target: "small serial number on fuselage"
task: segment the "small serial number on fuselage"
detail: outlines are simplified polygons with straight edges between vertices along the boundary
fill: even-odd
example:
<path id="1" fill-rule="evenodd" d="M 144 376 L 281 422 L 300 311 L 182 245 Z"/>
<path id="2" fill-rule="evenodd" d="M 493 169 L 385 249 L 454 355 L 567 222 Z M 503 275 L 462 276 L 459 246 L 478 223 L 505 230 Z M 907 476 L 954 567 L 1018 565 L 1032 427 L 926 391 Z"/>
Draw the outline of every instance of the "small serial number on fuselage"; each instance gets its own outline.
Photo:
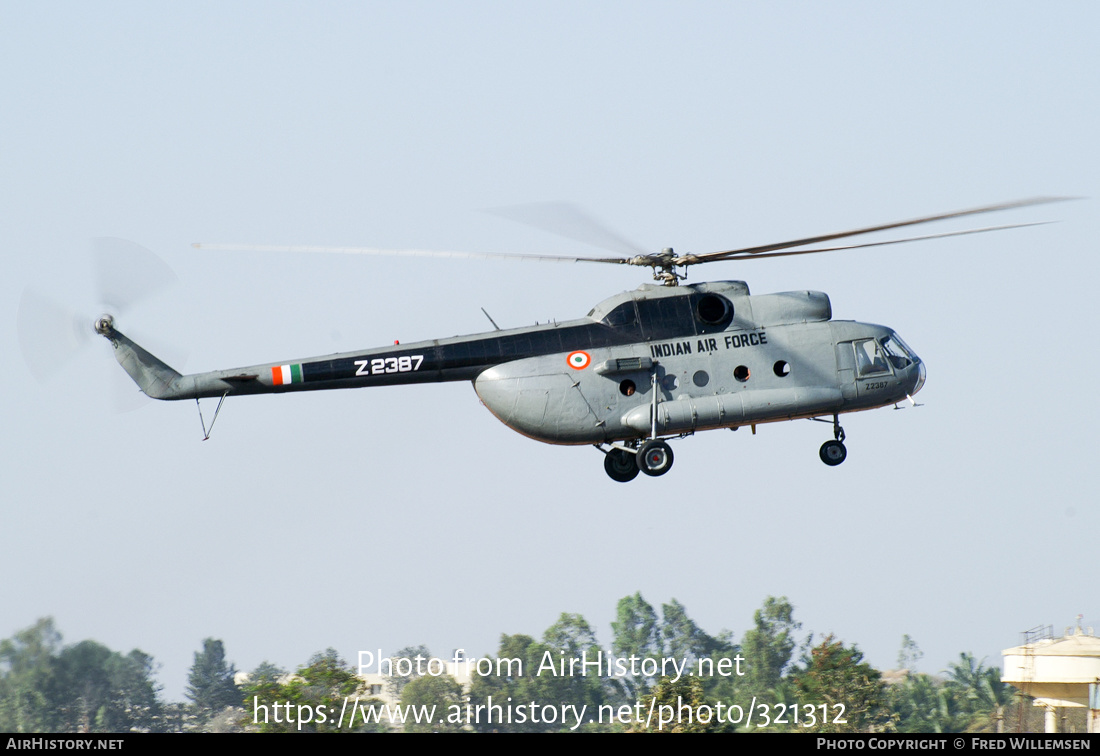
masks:
<path id="1" fill-rule="evenodd" d="M 398 357 L 387 357 L 358 360 L 353 361 L 357 368 L 355 376 L 364 376 L 412 372 L 419 370 L 424 360 L 423 355 L 407 355 Z"/>

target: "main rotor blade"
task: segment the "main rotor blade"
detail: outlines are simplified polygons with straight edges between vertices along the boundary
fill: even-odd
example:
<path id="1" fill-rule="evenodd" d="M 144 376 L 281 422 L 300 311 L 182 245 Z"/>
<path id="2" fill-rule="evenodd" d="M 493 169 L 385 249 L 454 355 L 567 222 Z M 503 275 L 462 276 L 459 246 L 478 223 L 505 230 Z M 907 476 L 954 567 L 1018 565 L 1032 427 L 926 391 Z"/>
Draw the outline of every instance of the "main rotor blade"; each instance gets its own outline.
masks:
<path id="1" fill-rule="evenodd" d="M 273 245 L 210 243 L 197 242 L 192 244 L 193 248 L 205 250 L 237 251 L 346 254 L 380 256 L 405 256 L 466 259 L 493 259 L 528 260 L 550 262 L 589 262 L 619 264 L 627 264 L 628 260 L 621 258 L 580 257 L 518 253 L 445 251 L 439 250 L 401 250 L 343 246 Z"/>
<path id="2" fill-rule="evenodd" d="M 746 256 L 760 256 L 764 253 L 859 235 L 948 219 L 1069 200 L 1071 197 L 1038 197 L 1033 198 L 934 215 L 857 229 L 777 243 L 724 251 L 694 255 L 692 264 L 702 262 Z"/>
<path id="3" fill-rule="evenodd" d="M 727 253 L 732 256 L 705 259 L 706 262 L 730 260 L 738 260 L 759 259 L 798 255 L 882 246 L 957 236 L 1044 225 L 1053 221 L 1038 222 L 988 227 L 883 241 L 814 249 L 781 251 L 738 255 Z M 685 256 L 686 264 L 693 264 L 691 255 Z"/>
<path id="4" fill-rule="evenodd" d="M 486 209 L 485 212 L 547 232 L 630 257 L 649 254 L 645 250 L 603 224 L 573 204 L 561 202 L 546 202 Z"/>

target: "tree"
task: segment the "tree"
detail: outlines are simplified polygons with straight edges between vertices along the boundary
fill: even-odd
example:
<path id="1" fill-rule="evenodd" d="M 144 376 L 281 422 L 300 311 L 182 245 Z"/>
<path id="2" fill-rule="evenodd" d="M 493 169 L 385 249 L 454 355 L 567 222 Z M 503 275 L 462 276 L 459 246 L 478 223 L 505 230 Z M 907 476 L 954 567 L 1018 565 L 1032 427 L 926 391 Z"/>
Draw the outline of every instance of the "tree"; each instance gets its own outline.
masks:
<path id="1" fill-rule="evenodd" d="M 1001 682 L 998 669 L 986 667 L 969 653 L 961 653 L 957 662 L 949 665 L 946 679 L 937 678 L 924 674 L 912 674 L 890 691 L 891 706 L 897 712 L 899 732 L 915 732 L 955 733 L 979 731 L 1003 731 L 1006 706 L 1013 700 L 1012 688 Z"/>
<path id="2" fill-rule="evenodd" d="M 365 706 L 369 701 L 362 691 L 362 682 L 333 648 L 312 656 L 308 664 L 299 668 L 296 673 L 284 682 L 279 681 L 270 665 L 258 679 L 250 681 L 245 688 L 247 709 L 250 713 L 245 718 L 246 723 L 260 732 L 361 732 L 380 728 L 366 725 L 338 727 L 338 717 L 345 699 L 350 700 L 359 697 Z"/>
<path id="3" fill-rule="evenodd" d="M 902 640 L 897 659 L 898 669 L 902 669 L 911 670 L 915 669 L 916 664 L 923 657 L 923 653 L 917 644 L 908 634 L 904 634 Z"/>
<path id="4" fill-rule="evenodd" d="M 44 619 L 0 644 L 0 729 L 15 732 L 108 732 L 151 731 L 163 727 L 163 716 L 158 687 L 152 679 L 154 664 L 152 658 L 137 649 L 124 656 L 90 639 L 66 648 L 61 645 L 61 637 L 50 619 Z"/>
<path id="5" fill-rule="evenodd" d="M 712 636 L 705 632 L 689 617 L 684 606 L 674 598 L 670 603 L 662 605 L 662 621 L 660 629 L 664 655 L 688 661 L 691 666 L 699 659 L 710 658 L 716 654 L 721 657 L 732 656 L 737 652 L 731 641 L 732 636 L 727 632 Z"/>
<path id="6" fill-rule="evenodd" d="M 642 697 L 643 710 L 655 712 L 655 717 L 634 722 L 630 729 L 634 732 L 663 733 L 704 733 L 721 731 L 721 727 L 714 717 L 715 707 L 708 706 L 700 677 L 682 677 L 674 683 L 671 678 L 664 676 L 659 679 L 652 693 Z M 701 711 L 706 722 L 699 720 Z"/>
<path id="7" fill-rule="evenodd" d="M 701 671 L 704 692 L 713 699 L 735 700 L 739 680 L 735 674 L 715 674 L 713 670 L 736 669 L 744 663 L 735 661 L 740 649 L 732 642 L 732 633 L 724 631 L 716 636 L 711 636 L 700 628 L 688 615 L 685 607 L 673 598 L 670 603 L 662 605 L 662 618 L 660 633 L 663 643 L 663 655 L 687 664 L 684 669 Z M 709 665 L 700 666 L 700 660 L 708 660 Z"/>
<path id="8" fill-rule="evenodd" d="M 661 652 L 661 641 L 656 612 L 640 593 L 620 599 L 617 606 L 617 620 L 612 623 L 613 637 L 612 650 L 616 655 L 626 657 L 633 655 L 641 657 L 659 657 Z"/>
<path id="9" fill-rule="evenodd" d="M 660 657 L 662 653 L 662 642 L 656 613 L 652 606 L 639 593 L 622 598 L 617 604 L 617 620 L 612 623 L 613 636 L 612 651 L 616 657 L 628 659 L 632 657 L 639 659 Z M 630 675 L 616 679 L 623 699 L 628 702 L 637 701 L 649 688 L 653 682 L 652 678 L 642 676 L 636 677 Z"/>
<path id="10" fill-rule="evenodd" d="M 264 705 L 269 705 L 279 701 L 279 697 L 282 692 L 282 683 L 287 680 L 288 676 L 285 670 L 266 660 L 262 662 L 247 675 L 247 679 L 240 687 L 243 705 L 246 713 L 240 720 L 240 724 L 247 728 L 255 727 L 261 724 L 259 712 L 268 710 L 258 708 Z"/>
<path id="11" fill-rule="evenodd" d="M 794 634 L 802 625 L 793 619 L 793 608 L 786 597 L 773 597 L 769 596 L 762 607 L 754 613 L 754 628 L 746 632 L 741 644 L 746 663 L 745 683 L 750 690 L 759 695 L 766 694 L 777 687 L 797 645 Z"/>
<path id="12" fill-rule="evenodd" d="M 63 649 L 57 656 L 57 692 L 53 704 L 63 716 L 62 729 L 89 732 L 151 731 L 155 728 L 162 712 L 158 696 L 158 688 L 152 679 L 153 663 L 151 657 L 136 649 L 125 657 L 94 641 L 88 640 Z"/>
<path id="13" fill-rule="evenodd" d="M 979 663 L 971 653 L 961 653 L 959 661 L 949 666 L 946 687 L 956 694 L 962 706 L 971 715 L 966 730 L 971 731 L 993 730 L 1003 732 L 1005 707 L 1014 699 L 1014 693 L 1012 687 L 1002 682 L 999 671 L 995 668 L 984 667 L 984 659 Z"/>
<path id="14" fill-rule="evenodd" d="M 545 703 L 583 705 L 592 710 L 604 703 L 606 696 L 603 671 L 606 667 L 606 659 L 602 665 L 578 667 L 563 674 L 541 676 L 541 695 L 548 697 Z M 591 627 L 581 614 L 562 613 L 558 620 L 547 629 L 543 636 L 543 644 L 555 662 L 572 659 L 593 664 L 600 660 L 602 650 Z"/>
<path id="15" fill-rule="evenodd" d="M 893 725 L 880 673 L 869 664 L 862 661 L 863 655 L 856 646 L 847 647 L 830 635 L 811 650 L 808 666 L 795 672 L 795 686 L 798 700 L 814 702 L 815 725 L 805 727 L 805 710 L 799 731 L 822 732 L 854 732 L 885 731 Z"/>
<path id="16" fill-rule="evenodd" d="M 405 684 L 400 701 L 408 713 L 415 709 L 434 712 L 434 721 L 421 722 L 407 716 L 404 728 L 404 732 L 461 732 L 464 728 L 464 723 L 448 719 L 447 715 L 452 707 L 463 707 L 463 691 L 461 685 L 448 675 L 434 676 L 419 676 Z"/>
<path id="17" fill-rule="evenodd" d="M 965 731 L 970 716 L 962 709 L 955 692 L 930 675 L 910 673 L 902 683 L 893 686 L 888 693 L 891 710 L 895 713 L 897 731 L 911 733 L 955 733 Z"/>
<path id="18" fill-rule="evenodd" d="M 246 708 L 253 706 L 255 697 L 263 701 L 274 700 L 280 687 L 287 675 L 286 671 L 270 662 L 265 660 L 247 675 L 247 681 L 240 687 L 242 699 L 238 703 L 243 703 Z"/>
<path id="19" fill-rule="evenodd" d="M 543 641 L 568 657 L 580 658 L 583 653 L 587 653 L 589 658 L 600 652 L 600 648 L 593 630 L 581 614 L 562 613 L 557 621 L 544 632 Z"/>
<path id="20" fill-rule="evenodd" d="M 58 726 L 59 714 L 52 706 L 56 684 L 56 654 L 61 644 L 61 636 L 54 626 L 52 618 L 43 618 L 30 628 L 17 632 L 13 638 L 0 641 L 0 732 L 54 732 Z"/>
<path id="21" fill-rule="evenodd" d="M 538 642 L 529 635 L 502 635 L 494 666 L 495 674 L 475 677 L 470 685 L 469 698 L 473 710 L 482 712 L 470 724 L 477 732 L 551 732 L 562 729 L 560 722 L 546 722 L 524 714 L 509 718 L 502 707 L 509 707 L 509 697 L 514 707 L 533 702 L 540 704 L 559 703 L 560 695 L 555 678 L 551 675 L 536 674 L 547 653 L 556 659 L 556 651 L 549 646 Z"/>
<path id="22" fill-rule="evenodd" d="M 191 702 L 191 711 L 201 725 L 227 708 L 240 706 L 242 701 L 241 692 L 235 681 L 236 670 L 235 666 L 226 662 L 223 641 L 207 637 L 203 642 L 203 650 L 195 652 L 194 659 L 189 675 L 186 696 Z"/>
<path id="23" fill-rule="evenodd" d="M 670 603 L 662 605 L 662 621 L 660 631 L 664 652 L 669 656 L 693 662 L 696 658 L 707 657 L 713 649 L 713 641 L 687 614 L 685 607 L 674 598 Z"/>
<path id="24" fill-rule="evenodd" d="M 114 703 L 118 707 L 120 730 L 149 732 L 161 729 L 163 720 L 163 705 L 160 699 L 160 685 L 155 682 L 153 677 L 156 666 L 152 657 L 135 648 L 124 657 L 113 651 L 107 665 Z"/>
<path id="25" fill-rule="evenodd" d="M 418 657 L 424 660 L 421 664 L 426 664 L 431 657 L 431 651 L 423 645 L 405 647 L 398 650 L 389 660 L 396 670 L 399 660 L 409 660 L 414 662 L 408 666 L 409 674 L 392 674 L 387 676 L 386 685 L 386 691 L 393 700 L 401 700 L 403 688 L 410 682 L 420 676 L 417 672 L 417 666 L 415 661 Z M 400 665 L 400 670 L 406 670 L 405 665 Z"/>

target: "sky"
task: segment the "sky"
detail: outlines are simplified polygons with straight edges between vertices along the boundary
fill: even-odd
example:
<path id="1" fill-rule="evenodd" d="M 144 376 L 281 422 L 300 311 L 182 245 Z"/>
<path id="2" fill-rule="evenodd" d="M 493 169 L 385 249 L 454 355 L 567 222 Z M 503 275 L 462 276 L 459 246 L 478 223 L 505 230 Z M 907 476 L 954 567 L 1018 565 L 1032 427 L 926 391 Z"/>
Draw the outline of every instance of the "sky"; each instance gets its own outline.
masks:
<path id="1" fill-rule="evenodd" d="M 788 596 L 805 631 L 857 644 L 875 666 L 891 668 L 906 633 L 924 650 L 923 671 L 936 673 L 967 651 L 992 665 L 1034 625 L 1100 624 L 1095 581 L 1087 580 L 1099 529 L 1093 390 L 1100 158 L 1100 8 L 1089 2 L 965 4 L 650 2 L 0 3 L 0 295 L 6 405 L 0 451 L 0 638 L 52 615 L 68 643 L 91 638 L 123 652 L 138 647 L 155 657 L 167 699 L 181 700 L 193 653 L 214 636 L 243 671 L 267 660 L 291 669 L 329 646 L 351 660 L 361 651 L 425 644 L 438 655 L 494 653 L 501 633 L 540 635 L 563 611 L 584 614 L 607 647 L 617 600 L 639 591 L 655 607 L 676 598 L 705 630 L 742 636 L 767 596 Z M 88 260 L 93 238 L 116 237 L 147 247 L 174 269 L 180 281 L 115 314 L 119 328 L 188 373 L 490 330 L 483 307 L 502 328 L 584 316 L 599 301 L 648 281 L 640 269 L 545 263 L 195 250 L 194 242 L 594 255 L 603 251 L 485 212 L 524 203 L 570 201 L 643 248 L 705 253 L 1041 195 L 1084 199 L 991 215 L 989 223 L 1057 222 L 1035 228 L 787 259 L 695 267 L 688 281 L 744 279 L 755 294 L 808 288 L 829 293 L 835 317 L 892 326 L 928 365 L 919 407 L 845 416 L 847 462 L 829 469 L 817 459 L 829 427 L 801 420 L 674 441 L 676 467 L 665 477 L 614 483 L 593 448 L 541 445 L 497 422 L 465 383 L 228 399 L 207 442 L 193 403 L 152 403 L 120 414 L 115 396 L 135 397 L 105 340 L 91 339 L 41 383 L 25 365 L 15 321 L 27 290 L 92 319 L 103 307 Z M 31 329 L 32 353 L 54 355 L 46 324 Z M 929 233 L 988 223 L 932 226 Z"/>

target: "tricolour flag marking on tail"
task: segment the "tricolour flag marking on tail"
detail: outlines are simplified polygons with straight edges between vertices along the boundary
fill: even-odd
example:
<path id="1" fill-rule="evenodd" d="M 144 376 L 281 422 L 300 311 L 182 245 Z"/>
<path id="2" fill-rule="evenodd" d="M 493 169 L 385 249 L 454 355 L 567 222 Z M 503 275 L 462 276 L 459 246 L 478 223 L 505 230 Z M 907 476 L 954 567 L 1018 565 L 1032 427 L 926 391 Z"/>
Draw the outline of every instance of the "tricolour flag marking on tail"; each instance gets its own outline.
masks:
<path id="1" fill-rule="evenodd" d="M 272 368 L 273 385 L 285 385 L 303 382 L 302 372 L 300 364 L 287 364 L 289 365 L 276 366 Z"/>

